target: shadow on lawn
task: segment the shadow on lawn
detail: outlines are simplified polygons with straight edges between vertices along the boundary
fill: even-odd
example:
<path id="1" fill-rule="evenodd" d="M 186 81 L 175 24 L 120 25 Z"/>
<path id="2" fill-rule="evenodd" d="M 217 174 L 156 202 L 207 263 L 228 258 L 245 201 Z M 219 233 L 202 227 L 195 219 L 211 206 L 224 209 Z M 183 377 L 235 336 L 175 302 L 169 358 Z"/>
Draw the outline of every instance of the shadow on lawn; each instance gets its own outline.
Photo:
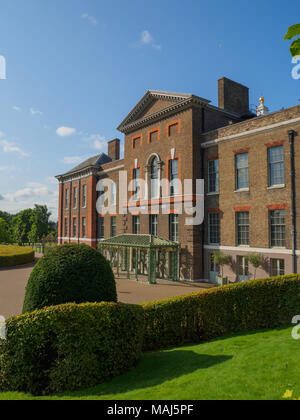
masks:
<path id="1" fill-rule="evenodd" d="M 186 350 L 171 350 L 145 354 L 142 357 L 137 367 L 129 372 L 119 377 L 115 378 L 109 383 L 103 383 L 97 387 L 72 393 L 65 393 L 61 396 L 68 397 L 88 397 L 99 396 L 109 394 L 120 394 L 132 391 L 156 386 L 168 381 L 178 378 L 184 375 L 192 373 L 200 369 L 206 369 L 225 362 L 232 359 L 234 356 L 217 355 L 213 356 L 199 354 L 195 352 Z"/>

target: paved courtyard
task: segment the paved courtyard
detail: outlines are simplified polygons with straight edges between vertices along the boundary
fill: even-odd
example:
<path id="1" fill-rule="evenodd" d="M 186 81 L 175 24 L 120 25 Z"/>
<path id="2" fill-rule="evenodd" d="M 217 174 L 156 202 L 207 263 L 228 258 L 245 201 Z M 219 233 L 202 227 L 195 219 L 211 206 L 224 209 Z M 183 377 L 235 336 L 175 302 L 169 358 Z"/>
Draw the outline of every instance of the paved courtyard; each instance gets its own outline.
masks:
<path id="1" fill-rule="evenodd" d="M 166 281 L 162 281 L 156 285 L 150 285 L 142 281 L 137 283 L 132 275 L 132 280 L 128 280 L 124 278 L 117 279 L 117 288 L 119 301 L 125 303 L 142 303 L 165 298 L 178 296 L 199 291 L 211 286 L 203 284 L 197 284 L 175 283 Z M 21 314 L 26 286 L 31 272 L 35 264 L 30 265 L 22 266 L 16 268 L 6 269 L 0 269 L 0 316 L 8 317 Z"/>

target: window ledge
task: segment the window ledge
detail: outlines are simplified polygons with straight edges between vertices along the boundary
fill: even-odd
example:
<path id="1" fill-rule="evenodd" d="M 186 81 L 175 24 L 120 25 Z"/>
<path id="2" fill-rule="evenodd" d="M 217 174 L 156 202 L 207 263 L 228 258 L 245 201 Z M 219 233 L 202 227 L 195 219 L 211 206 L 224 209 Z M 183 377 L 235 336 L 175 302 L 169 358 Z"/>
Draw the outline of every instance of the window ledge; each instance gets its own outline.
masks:
<path id="1" fill-rule="evenodd" d="M 248 188 L 242 188 L 234 191 L 235 193 L 246 192 L 250 192 L 250 189 Z"/>
<path id="2" fill-rule="evenodd" d="M 286 187 L 286 185 L 284 184 L 277 184 L 279 185 L 275 185 L 267 188 L 267 190 L 282 189 Z"/>
<path id="3" fill-rule="evenodd" d="M 238 248 L 242 248 L 249 249 L 250 247 L 250 245 L 237 245 Z"/>
<path id="4" fill-rule="evenodd" d="M 210 196 L 216 196 L 221 194 L 218 192 L 210 192 L 205 195 Z"/>

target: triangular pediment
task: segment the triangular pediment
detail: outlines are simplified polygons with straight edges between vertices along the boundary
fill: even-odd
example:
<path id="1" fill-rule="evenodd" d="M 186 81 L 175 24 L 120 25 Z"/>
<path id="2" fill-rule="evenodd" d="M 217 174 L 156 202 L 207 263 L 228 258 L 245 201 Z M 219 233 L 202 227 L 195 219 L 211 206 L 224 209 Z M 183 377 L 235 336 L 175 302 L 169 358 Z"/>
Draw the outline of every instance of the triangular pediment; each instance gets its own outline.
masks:
<path id="1" fill-rule="evenodd" d="M 121 132 L 129 125 L 133 124 L 137 121 L 140 121 L 146 118 L 156 114 L 186 100 L 190 99 L 194 95 L 167 92 L 157 91 L 148 91 L 122 122 L 118 128 Z"/>

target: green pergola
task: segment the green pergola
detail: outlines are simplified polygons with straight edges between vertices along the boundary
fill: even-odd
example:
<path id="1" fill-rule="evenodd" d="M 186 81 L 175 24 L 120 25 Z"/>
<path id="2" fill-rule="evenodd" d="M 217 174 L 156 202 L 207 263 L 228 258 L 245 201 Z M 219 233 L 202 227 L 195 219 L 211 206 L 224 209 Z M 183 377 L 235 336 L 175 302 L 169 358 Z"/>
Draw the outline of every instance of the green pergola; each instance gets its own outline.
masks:
<path id="1" fill-rule="evenodd" d="M 139 275 L 147 275 L 150 284 L 156 284 L 158 279 L 170 279 L 174 281 L 179 281 L 179 254 L 180 244 L 154 236 L 145 234 L 123 234 L 112 238 L 101 241 L 98 245 L 99 250 L 110 262 L 112 266 L 116 271 L 118 277 L 121 271 L 127 273 L 127 279 L 131 279 L 131 273 L 134 272 L 136 280 L 139 281 Z"/>

